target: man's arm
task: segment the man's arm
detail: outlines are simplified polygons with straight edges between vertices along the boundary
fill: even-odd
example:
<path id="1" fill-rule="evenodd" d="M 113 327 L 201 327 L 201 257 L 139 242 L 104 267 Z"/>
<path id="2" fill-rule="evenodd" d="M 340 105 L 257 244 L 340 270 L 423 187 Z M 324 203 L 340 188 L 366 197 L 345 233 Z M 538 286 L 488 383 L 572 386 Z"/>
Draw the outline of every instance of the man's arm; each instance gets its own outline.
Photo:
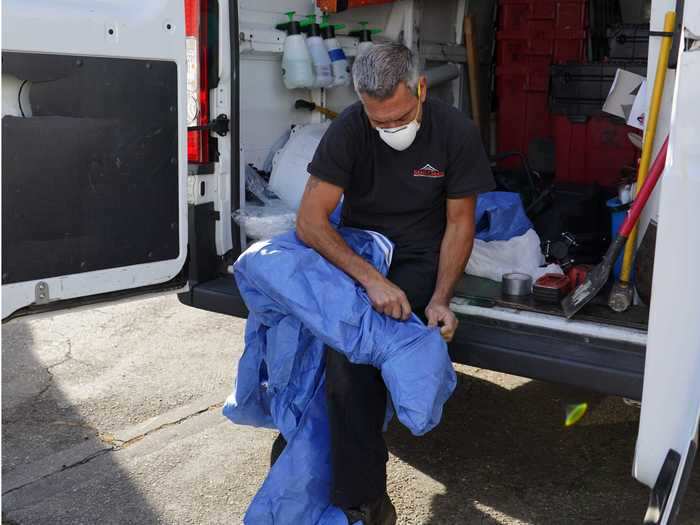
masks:
<path id="1" fill-rule="evenodd" d="M 434 292 L 426 311 L 429 326 L 435 326 L 442 322 L 441 333 L 447 341 L 451 340 L 457 327 L 457 319 L 449 308 L 449 304 L 454 292 L 454 288 L 462 275 L 472 250 L 475 232 L 475 211 L 476 196 L 447 200 L 447 221 L 446 228 L 441 245 L 437 280 Z"/>
<path id="2" fill-rule="evenodd" d="M 329 222 L 329 217 L 339 202 L 343 191 L 340 187 L 325 182 L 313 176 L 309 177 L 298 213 L 296 231 L 300 239 L 318 252 L 333 264 L 355 279 L 366 289 L 375 309 L 380 312 L 398 319 L 406 319 L 410 316 L 411 308 L 405 293 L 382 275 L 369 263 L 352 250 Z"/>

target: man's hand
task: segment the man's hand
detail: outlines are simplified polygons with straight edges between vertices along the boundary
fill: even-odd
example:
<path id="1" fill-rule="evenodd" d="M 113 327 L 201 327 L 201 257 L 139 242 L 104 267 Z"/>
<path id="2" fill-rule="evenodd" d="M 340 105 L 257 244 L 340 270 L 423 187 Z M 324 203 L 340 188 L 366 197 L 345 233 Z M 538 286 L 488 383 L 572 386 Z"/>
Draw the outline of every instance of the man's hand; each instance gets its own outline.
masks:
<path id="1" fill-rule="evenodd" d="M 403 290 L 384 277 L 378 274 L 376 278 L 371 280 L 365 287 L 369 297 L 372 302 L 374 309 L 379 312 L 397 319 L 403 320 L 407 320 L 411 313 L 411 307 L 406 295 Z"/>
<path id="2" fill-rule="evenodd" d="M 428 320 L 428 327 L 436 327 L 440 323 L 440 332 L 443 338 L 447 342 L 451 342 L 458 325 L 458 320 L 448 305 L 430 302 L 426 309 L 425 313 Z"/>

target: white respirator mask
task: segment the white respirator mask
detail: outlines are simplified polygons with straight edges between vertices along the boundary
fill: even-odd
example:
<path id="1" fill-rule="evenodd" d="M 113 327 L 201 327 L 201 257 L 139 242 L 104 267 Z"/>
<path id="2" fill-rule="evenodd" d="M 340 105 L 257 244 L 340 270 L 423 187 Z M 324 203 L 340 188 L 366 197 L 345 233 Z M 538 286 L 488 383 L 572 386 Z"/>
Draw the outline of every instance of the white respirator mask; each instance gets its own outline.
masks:
<path id="1" fill-rule="evenodd" d="M 392 148 L 398 151 L 403 151 L 409 147 L 414 141 L 421 124 L 417 120 L 421 104 L 420 97 L 421 99 L 420 82 L 418 83 L 418 105 L 414 119 L 407 124 L 399 127 L 391 128 L 376 128 L 380 138 L 388 145 Z"/>

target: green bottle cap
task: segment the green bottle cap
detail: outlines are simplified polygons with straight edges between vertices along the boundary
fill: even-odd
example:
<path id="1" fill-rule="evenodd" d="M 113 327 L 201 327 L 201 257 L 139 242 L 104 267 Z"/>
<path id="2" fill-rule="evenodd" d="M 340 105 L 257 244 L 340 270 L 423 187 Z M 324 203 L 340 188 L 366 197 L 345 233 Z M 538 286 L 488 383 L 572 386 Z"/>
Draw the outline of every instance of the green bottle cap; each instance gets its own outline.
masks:
<path id="1" fill-rule="evenodd" d="M 302 30 L 310 37 L 315 36 L 321 36 L 321 29 L 318 23 L 316 23 L 316 14 L 308 14 L 305 18 L 301 23 Z"/>
<path id="2" fill-rule="evenodd" d="M 383 30 L 379 29 L 367 29 L 368 21 L 359 21 L 358 24 L 362 28 L 358 30 L 354 30 L 349 33 L 350 36 L 358 37 L 360 40 L 360 42 L 366 42 L 372 40 L 371 36 L 374 34 L 378 34 Z"/>
<path id="3" fill-rule="evenodd" d="M 294 15 L 296 11 L 290 11 L 285 13 L 288 17 L 288 21 L 283 23 L 277 24 L 275 27 L 276 29 L 288 32 L 291 35 L 295 34 L 299 34 L 300 30 L 300 26 L 299 22 L 293 20 Z"/>

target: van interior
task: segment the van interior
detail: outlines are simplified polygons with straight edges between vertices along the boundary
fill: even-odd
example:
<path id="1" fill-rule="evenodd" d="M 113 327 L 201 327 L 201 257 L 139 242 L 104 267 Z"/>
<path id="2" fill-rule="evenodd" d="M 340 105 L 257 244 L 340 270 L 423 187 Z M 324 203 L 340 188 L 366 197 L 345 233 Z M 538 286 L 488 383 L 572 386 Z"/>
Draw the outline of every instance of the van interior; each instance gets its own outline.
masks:
<path id="1" fill-rule="evenodd" d="M 260 210 L 257 183 L 269 183 L 273 157 L 293 128 L 329 120 L 326 113 L 312 109 L 315 105 L 338 113 L 358 99 L 351 84 L 317 89 L 287 89 L 282 81 L 281 61 L 287 31 L 275 28 L 291 18 L 302 21 L 309 15 L 327 14 L 350 65 L 362 41 L 400 41 L 418 50 L 422 70 L 428 77 L 428 95 L 449 102 L 478 124 L 500 191 L 518 192 L 540 239 L 545 262 L 559 265 L 564 272 L 599 263 L 627 207 L 617 200 L 635 181 L 641 131 L 626 124 L 625 119 L 602 110 L 618 69 L 645 76 L 649 35 L 649 2 L 589 0 L 443 0 L 427 2 L 377 1 L 242 0 L 239 4 L 240 140 L 241 187 L 239 209 Z M 501 294 L 501 282 L 466 274 L 458 286 L 453 306 L 460 313 L 503 319 L 562 331 L 636 342 L 642 351 L 648 319 L 654 227 L 641 226 L 639 238 L 652 249 L 640 252 L 635 265 L 637 289 L 635 304 L 619 314 L 607 306 L 607 293 L 602 293 L 570 321 L 565 320 L 559 303 L 544 303 L 531 298 L 509 298 Z M 242 248 L 257 240 L 245 227 L 244 221 L 239 221 Z"/>

